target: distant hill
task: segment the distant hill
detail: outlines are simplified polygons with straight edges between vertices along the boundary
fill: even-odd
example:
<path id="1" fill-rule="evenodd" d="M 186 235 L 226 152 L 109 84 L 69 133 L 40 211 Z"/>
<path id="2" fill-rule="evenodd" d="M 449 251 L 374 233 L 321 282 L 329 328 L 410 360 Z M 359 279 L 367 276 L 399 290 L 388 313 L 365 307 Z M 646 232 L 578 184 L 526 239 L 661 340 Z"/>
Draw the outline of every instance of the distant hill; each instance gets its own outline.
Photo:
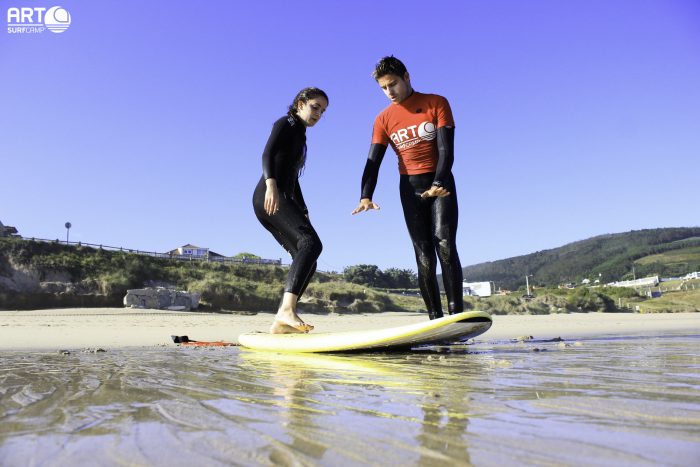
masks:
<path id="1" fill-rule="evenodd" d="M 664 228 L 633 231 L 622 233 L 602 235 L 568 244 L 561 247 L 497 261 L 478 264 L 463 268 L 465 281 L 492 281 L 499 287 L 514 290 L 525 284 L 525 275 L 532 275 L 530 283 L 540 285 L 556 285 L 569 282 L 578 283 L 587 278 L 593 281 L 597 279 L 604 283 L 620 280 L 631 279 L 634 273 L 637 278 L 650 275 L 677 276 L 700 270 L 700 227 L 687 228 Z"/>

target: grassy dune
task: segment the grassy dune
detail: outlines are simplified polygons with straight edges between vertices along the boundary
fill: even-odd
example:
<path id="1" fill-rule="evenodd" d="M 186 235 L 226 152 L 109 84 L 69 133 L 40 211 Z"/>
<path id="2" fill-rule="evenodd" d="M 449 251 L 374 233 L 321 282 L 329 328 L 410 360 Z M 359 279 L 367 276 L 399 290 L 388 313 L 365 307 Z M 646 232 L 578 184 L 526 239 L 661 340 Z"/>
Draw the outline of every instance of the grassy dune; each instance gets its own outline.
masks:
<path id="1" fill-rule="evenodd" d="M 105 250 L 15 239 L 0 239 L 0 309 L 14 309 L 98 306 L 120 306 L 127 289 L 148 286 L 167 286 L 201 294 L 202 310 L 275 311 L 283 292 L 288 268 L 282 266 L 241 264 L 229 265 L 196 261 L 179 261 Z M 607 287 L 566 289 L 536 288 L 533 299 L 525 299 L 519 294 L 483 298 L 465 297 L 465 309 L 482 310 L 495 314 L 538 314 L 580 312 L 616 312 L 633 310 L 638 306 L 642 312 L 700 311 L 700 280 L 661 283 L 662 297 L 652 299 L 632 289 Z M 425 311 L 425 305 L 416 290 L 398 291 L 383 290 L 346 282 L 340 274 L 316 273 L 301 301 L 301 311 L 313 313 L 366 313 L 386 311 Z M 24 289 L 17 290 L 17 277 L 24 281 Z"/>
<path id="2" fill-rule="evenodd" d="M 683 249 L 684 250 L 676 250 L 668 251 L 663 253 L 646 256 L 635 261 L 635 264 L 647 265 L 648 264 L 684 264 L 700 262 L 700 246 Z"/>

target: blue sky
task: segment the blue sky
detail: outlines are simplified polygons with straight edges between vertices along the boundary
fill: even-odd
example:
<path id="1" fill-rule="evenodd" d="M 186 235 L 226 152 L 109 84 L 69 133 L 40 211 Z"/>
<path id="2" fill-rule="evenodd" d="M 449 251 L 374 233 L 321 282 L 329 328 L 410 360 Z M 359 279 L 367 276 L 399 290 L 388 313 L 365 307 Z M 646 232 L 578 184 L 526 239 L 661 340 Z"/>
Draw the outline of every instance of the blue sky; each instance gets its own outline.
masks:
<path id="1" fill-rule="evenodd" d="M 455 167 L 460 206 L 459 248 L 463 266 L 520 255 L 597 235 L 637 229 L 699 225 L 700 112 L 700 2 L 689 0 L 454 1 L 432 4 L 421 1 L 384 2 L 272 1 L 169 1 L 0 1 L 4 29 L 0 31 L 0 220 L 28 237 L 65 239 L 65 221 L 73 223 L 70 240 L 162 252 L 190 243 L 227 255 L 247 252 L 288 261 L 286 253 L 258 223 L 251 208 L 252 191 L 261 174 L 260 156 L 272 125 L 299 89 L 314 84 L 329 93 L 330 105 L 323 120 L 308 131 L 308 161 L 301 182 L 312 220 L 324 244 L 319 269 L 336 270 L 359 263 L 415 269 L 414 255 L 399 206 L 397 161 L 390 149 L 384 161 L 375 198 L 382 211 L 353 216 L 375 116 L 389 103 L 370 76 L 375 61 L 393 53 L 407 64 L 415 90 L 445 95 L 451 103 L 456 122 Z M 60 5 L 71 13 L 71 25 L 65 33 L 9 34 L 6 27 L 8 7 L 49 7 Z"/>

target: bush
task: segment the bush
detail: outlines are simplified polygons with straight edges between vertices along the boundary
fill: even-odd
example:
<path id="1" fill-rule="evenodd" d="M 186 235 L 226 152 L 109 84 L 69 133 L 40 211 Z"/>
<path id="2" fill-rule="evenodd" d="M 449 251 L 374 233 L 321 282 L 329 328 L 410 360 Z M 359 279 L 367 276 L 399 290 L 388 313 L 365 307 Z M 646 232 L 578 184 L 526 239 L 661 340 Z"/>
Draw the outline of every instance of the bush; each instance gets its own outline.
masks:
<path id="1" fill-rule="evenodd" d="M 572 311 L 594 311 L 607 312 L 616 311 L 615 303 L 610 297 L 596 291 L 592 291 L 588 288 L 580 288 L 567 299 L 567 308 Z"/>
<path id="2" fill-rule="evenodd" d="M 101 293 L 108 296 L 115 295 L 125 295 L 128 289 L 134 288 L 128 276 L 120 271 L 117 271 L 105 274 L 99 277 L 98 283 Z"/>
<path id="3" fill-rule="evenodd" d="M 349 310 L 355 313 L 373 313 L 385 311 L 382 303 L 374 300 L 364 300 L 358 299 L 351 303 L 348 307 Z"/>

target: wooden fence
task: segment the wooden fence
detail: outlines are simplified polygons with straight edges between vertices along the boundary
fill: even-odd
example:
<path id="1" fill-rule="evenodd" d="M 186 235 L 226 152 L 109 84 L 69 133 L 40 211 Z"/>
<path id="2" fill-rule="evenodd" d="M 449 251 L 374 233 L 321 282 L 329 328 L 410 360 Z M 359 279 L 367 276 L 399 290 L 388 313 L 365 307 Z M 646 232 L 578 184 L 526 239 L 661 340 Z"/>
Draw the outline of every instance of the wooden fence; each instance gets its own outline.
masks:
<path id="1" fill-rule="evenodd" d="M 60 244 L 90 247 L 91 248 L 122 252 L 147 256 L 158 258 L 184 261 L 197 262 L 201 261 L 228 264 L 268 265 L 282 266 L 282 259 L 247 258 L 240 258 L 213 256 L 208 256 L 178 255 L 167 253 L 162 253 L 146 251 L 121 247 L 115 247 L 106 245 L 81 242 L 75 242 L 63 241 L 58 239 L 54 240 L 20 237 L 23 240 Z"/>

